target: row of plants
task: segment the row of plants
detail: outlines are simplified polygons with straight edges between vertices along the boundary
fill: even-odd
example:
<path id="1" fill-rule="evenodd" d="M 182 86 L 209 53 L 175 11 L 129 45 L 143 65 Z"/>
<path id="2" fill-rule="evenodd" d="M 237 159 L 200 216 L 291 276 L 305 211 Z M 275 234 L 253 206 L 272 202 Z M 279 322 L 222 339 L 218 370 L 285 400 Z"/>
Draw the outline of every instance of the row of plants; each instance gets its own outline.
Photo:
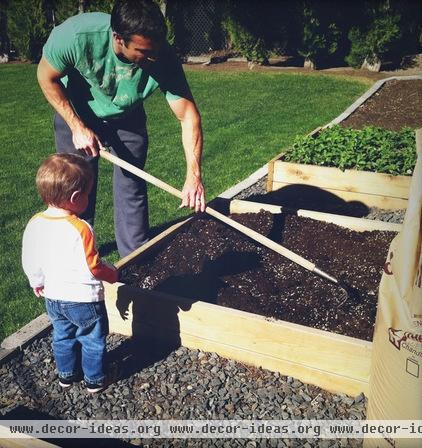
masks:
<path id="1" fill-rule="evenodd" d="M 313 68 L 317 68 L 333 61 L 344 62 L 353 67 L 364 67 L 379 71 L 382 62 L 390 61 L 398 65 L 403 55 L 420 52 L 422 44 L 422 9 L 419 2 L 410 0 L 339 0 L 335 2 L 320 0 L 302 0 L 290 2 L 268 2 L 229 1 L 226 17 L 222 24 L 228 34 L 231 45 L 249 60 L 264 64 L 272 53 L 286 52 L 304 57 L 304 65 Z"/>
<path id="2" fill-rule="evenodd" d="M 354 67 L 365 66 L 370 69 L 379 70 L 381 63 L 388 60 L 399 65 L 404 55 L 420 53 L 422 44 L 422 11 L 419 0 L 340 0 L 334 2 L 326 0 L 228 0 L 156 0 L 165 14 L 169 32 L 169 39 L 182 56 L 192 51 L 192 41 L 200 37 L 208 42 L 211 50 L 226 48 L 235 51 L 252 62 L 266 64 L 270 56 L 287 54 L 301 56 L 306 66 L 317 68 L 326 64 L 344 62 Z M 98 11 L 111 12 L 114 0 L 13 0 L 0 0 L 0 53 L 5 52 L 12 43 L 20 58 L 36 62 L 40 57 L 42 46 L 53 27 L 72 15 L 85 11 Z M 207 29 L 203 23 L 195 22 L 197 16 L 206 17 Z"/>
<path id="3" fill-rule="evenodd" d="M 348 169 L 387 173 L 397 175 L 411 175 L 416 164 L 415 133 L 411 128 L 404 128 L 398 132 L 371 126 L 358 130 L 335 125 L 320 132 L 316 137 L 310 136 L 301 136 L 296 138 L 293 144 L 285 154 L 284 160 L 290 162 L 335 167 L 343 170 Z"/>

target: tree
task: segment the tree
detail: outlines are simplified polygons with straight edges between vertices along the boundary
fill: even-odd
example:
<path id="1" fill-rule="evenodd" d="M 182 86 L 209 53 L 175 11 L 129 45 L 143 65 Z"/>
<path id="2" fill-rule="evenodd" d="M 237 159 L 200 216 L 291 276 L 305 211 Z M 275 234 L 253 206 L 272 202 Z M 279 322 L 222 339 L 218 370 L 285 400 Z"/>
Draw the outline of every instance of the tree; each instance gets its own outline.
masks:
<path id="1" fill-rule="evenodd" d="M 20 59 L 35 62 L 39 60 L 41 56 L 42 48 L 50 32 L 53 25 L 47 13 L 47 2 L 44 0 L 33 0 L 29 2 L 26 0 L 14 0 L 9 3 L 7 11 L 7 23 L 8 31 L 11 43 L 16 49 Z"/>
<path id="2" fill-rule="evenodd" d="M 0 62 L 8 62 L 8 54 L 10 50 L 10 43 L 7 31 L 7 16 L 6 12 L 7 6 L 7 2 L 4 0 L 0 0 Z"/>
<path id="3" fill-rule="evenodd" d="M 340 37 L 340 31 L 335 22 L 331 21 L 330 15 L 325 5 L 310 1 L 304 1 L 303 6 L 303 24 L 302 39 L 298 50 L 299 54 L 305 58 L 304 67 L 316 68 L 319 63 L 335 53 L 337 50 Z"/>
<path id="4" fill-rule="evenodd" d="M 363 26 L 352 28 L 349 33 L 349 38 L 351 42 L 351 49 L 346 61 L 352 66 L 366 68 L 373 71 L 379 71 L 384 57 L 388 53 L 392 51 L 399 42 L 401 37 L 400 22 L 400 14 L 394 12 L 389 0 L 384 0 L 380 2 L 366 2 L 366 14 L 367 18 Z"/>
<path id="5" fill-rule="evenodd" d="M 262 12 L 256 9 L 261 6 L 249 1 L 232 1 L 227 3 L 225 14 L 222 24 L 223 28 L 227 34 L 229 45 L 247 59 L 250 63 L 266 64 L 268 61 L 268 52 L 265 41 L 263 37 Z"/>
<path id="6" fill-rule="evenodd" d="M 114 0 L 79 0 L 79 5 L 80 3 L 79 11 L 81 7 L 82 2 L 84 8 L 83 12 L 94 12 L 98 11 L 107 13 L 111 13 L 114 4 Z"/>

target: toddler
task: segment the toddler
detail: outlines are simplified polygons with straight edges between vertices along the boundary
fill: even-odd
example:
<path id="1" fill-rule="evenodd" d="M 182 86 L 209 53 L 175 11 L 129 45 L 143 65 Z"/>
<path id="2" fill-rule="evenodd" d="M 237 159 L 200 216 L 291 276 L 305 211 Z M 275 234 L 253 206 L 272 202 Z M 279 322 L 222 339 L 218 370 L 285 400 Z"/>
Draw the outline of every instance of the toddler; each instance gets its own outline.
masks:
<path id="1" fill-rule="evenodd" d="M 46 210 L 33 216 L 27 225 L 24 233 L 22 247 L 22 262 L 24 271 L 36 296 L 45 298 L 46 309 L 53 326 L 53 350 L 61 388 L 67 388 L 83 374 L 87 391 L 92 393 L 100 391 L 105 387 L 106 378 L 104 370 L 104 360 L 106 352 L 106 336 L 108 332 L 108 322 L 104 299 L 104 291 L 102 280 L 112 283 L 118 280 L 118 273 L 115 267 L 102 261 L 97 250 L 94 232 L 89 224 L 78 217 L 87 207 L 88 199 L 93 183 L 93 174 L 89 165 L 81 156 L 70 154 L 54 154 L 47 158 L 37 171 L 36 182 L 39 194 L 47 206 Z"/>

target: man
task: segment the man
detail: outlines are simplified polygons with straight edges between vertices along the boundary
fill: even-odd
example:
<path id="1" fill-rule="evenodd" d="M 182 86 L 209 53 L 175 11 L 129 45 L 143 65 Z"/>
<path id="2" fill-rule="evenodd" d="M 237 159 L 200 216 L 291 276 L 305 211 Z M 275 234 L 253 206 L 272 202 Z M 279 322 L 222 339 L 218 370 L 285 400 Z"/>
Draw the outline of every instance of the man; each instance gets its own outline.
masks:
<path id="1" fill-rule="evenodd" d="M 205 193 L 201 178 L 202 133 L 200 116 L 188 86 L 181 64 L 166 41 L 166 28 L 165 21 L 157 5 L 151 0 L 117 0 L 111 15 L 100 13 L 87 13 L 72 17 L 54 28 L 43 50 L 43 55 L 38 67 L 38 81 L 45 96 L 56 111 L 54 125 L 57 153 L 83 153 L 94 169 L 95 181 L 90 197 L 88 208 L 83 217 L 92 224 L 94 220 L 99 150 L 105 145 L 109 146 L 116 155 L 143 169 L 146 159 L 148 140 L 143 102 L 158 86 L 164 92 L 170 108 L 181 124 L 183 145 L 187 164 L 186 178 L 183 189 L 182 206 L 194 208 L 196 212 L 205 210 Z M 145 182 L 118 167 L 114 167 L 113 185 L 115 230 L 119 256 L 125 256 L 147 241 L 149 229 L 147 195 Z"/>

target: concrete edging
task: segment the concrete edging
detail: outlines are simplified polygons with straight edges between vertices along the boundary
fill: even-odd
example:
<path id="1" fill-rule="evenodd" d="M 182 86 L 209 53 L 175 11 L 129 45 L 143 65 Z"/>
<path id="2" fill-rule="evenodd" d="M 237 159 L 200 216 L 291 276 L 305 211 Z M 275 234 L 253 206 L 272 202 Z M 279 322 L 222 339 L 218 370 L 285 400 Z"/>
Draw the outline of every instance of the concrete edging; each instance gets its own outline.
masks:
<path id="1" fill-rule="evenodd" d="M 13 357 L 16 353 L 20 351 L 36 339 L 49 331 L 52 326 L 46 313 L 43 313 L 18 330 L 18 331 L 7 337 L 0 343 L 0 365 Z"/>
<path id="2" fill-rule="evenodd" d="M 14 355 L 15 354 L 15 350 L 12 350 L 0 348 L 0 366 L 4 363 L 11 359 Z"/>

